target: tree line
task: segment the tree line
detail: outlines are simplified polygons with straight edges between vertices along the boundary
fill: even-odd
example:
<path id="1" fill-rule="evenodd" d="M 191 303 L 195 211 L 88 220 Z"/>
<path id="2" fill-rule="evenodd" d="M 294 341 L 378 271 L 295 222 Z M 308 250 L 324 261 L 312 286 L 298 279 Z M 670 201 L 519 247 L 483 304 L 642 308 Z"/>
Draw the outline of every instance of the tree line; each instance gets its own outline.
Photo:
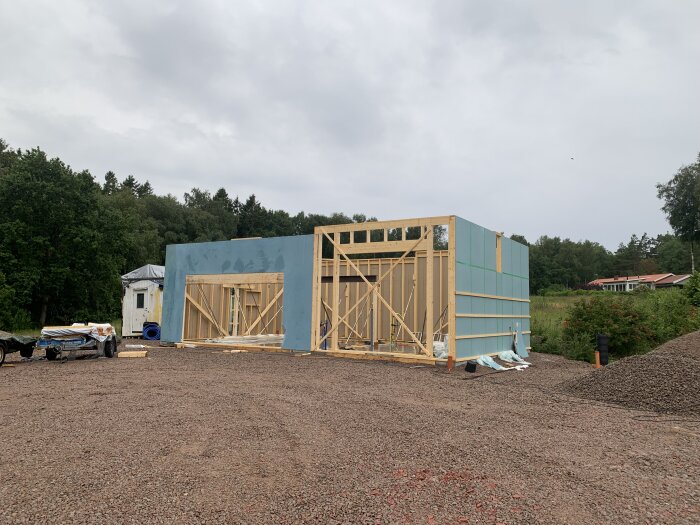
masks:
<path id="1" fill-rule="evenodd" d="M 282 236 L 311 234 L 316 226 L 377 220 L 362 214 L 348 216 L 340 212 L 327 215 L 302 212 L 292 215 L 283 210 L 267 209 L 253 194 L 242 200 L 221 188 L 214 192 L 194 187 L 179 200 L 175 195 L 157 195 L 148 181 L 142 182 L 130 175 L 122 179 L 109 170 L 100 183 L 87 171 L 76 171 L 57 158 L 50 158 L 39 148 L 27 150 L 13 149 L 0 138 L 0 329 L 13 329 L 48 323 L 114 319 L 120 315 L 121 288 L 120 275 L 148 263 L 163 264 L 167 244 L 225 240 L 234 238 Z M 669 233 L 652 239 L 645 234 L 640 237 L 634 236 L 613 254 L 597 243 L 544 236 L 532 243 L 517 234 L 511 238 L 530 245 L 531 292 L 538 293 L 556 287 L 578 287 L 599 276 L 665 272 L 683 273 L 690 270 L 690 240 Z M 445 240 L 444 230 L 436 233 L 436 247 Z"/>

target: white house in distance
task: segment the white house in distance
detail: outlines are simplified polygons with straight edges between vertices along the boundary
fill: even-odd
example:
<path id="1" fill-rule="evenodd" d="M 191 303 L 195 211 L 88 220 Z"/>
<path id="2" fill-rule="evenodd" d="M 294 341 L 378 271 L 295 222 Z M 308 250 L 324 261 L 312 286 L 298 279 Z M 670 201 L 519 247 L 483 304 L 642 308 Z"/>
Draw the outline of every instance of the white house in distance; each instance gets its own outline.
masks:
<path id="1" fill-rule="evenodd" d="M 124 293 L 122 303 L 122 337 L 141 337 L 144 329 L 144 323 L 154 323 L 161 325 L 164 275 L 166 267 L 148 264 L 121 276 Z"/>
<path id="2" fill-rule="evenodd" d="M 672 273 L 667 273 L 663 274 L 642 275 L 632 276 L 621 276 L 609 278 L 602 278 L 594 280 L 588 283 L 589 286 L 601 286 L 603 290 L 610 291 L 628 292 L 633 290 L 640 286 L 644 286 L 652 289 L 674 287 L 684 285 L 690 276 L 689 274 L 680 275 L 676 275 Z"/>

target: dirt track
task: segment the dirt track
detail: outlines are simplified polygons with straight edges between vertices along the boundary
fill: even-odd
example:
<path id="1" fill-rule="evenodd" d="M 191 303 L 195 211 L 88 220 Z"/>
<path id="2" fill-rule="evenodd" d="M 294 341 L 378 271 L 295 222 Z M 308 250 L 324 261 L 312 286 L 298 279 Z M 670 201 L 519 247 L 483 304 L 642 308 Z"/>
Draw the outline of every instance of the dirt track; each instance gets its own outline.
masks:
<path id="1" fill-rule="evenodd" d="M 0 417 L 3 443 L 0 449 L 0 523 L 508 523 L 700 523 L 700 424 L 596 404 L 558 394 L 556 384 L 586 373 L 586 365 L 544 355 L 533 355 L 534 369 L 475 377 L 460 369 L 449 375 L 440 370 L 384 363 L 270 354 L 222 354 L 209 349 L 154 349 L 148 359 L 81 360 L 64 363 L 40 361 L 21 363 L 16 353 L 8 357 L 17 366 L 0 368 Z"/>

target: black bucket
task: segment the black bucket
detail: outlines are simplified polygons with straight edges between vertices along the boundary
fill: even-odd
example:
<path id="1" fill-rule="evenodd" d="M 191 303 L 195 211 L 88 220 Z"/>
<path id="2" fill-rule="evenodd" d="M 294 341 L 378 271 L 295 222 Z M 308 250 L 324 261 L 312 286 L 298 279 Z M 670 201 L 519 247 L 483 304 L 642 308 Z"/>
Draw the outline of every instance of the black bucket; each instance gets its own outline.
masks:
<path id="1" fill-rule="evenodd" d="M 471 373 L 475 373 L 476 371 L 477 363 L 473 361 L 468 361 L 465 367 L 465 371 Z"/>

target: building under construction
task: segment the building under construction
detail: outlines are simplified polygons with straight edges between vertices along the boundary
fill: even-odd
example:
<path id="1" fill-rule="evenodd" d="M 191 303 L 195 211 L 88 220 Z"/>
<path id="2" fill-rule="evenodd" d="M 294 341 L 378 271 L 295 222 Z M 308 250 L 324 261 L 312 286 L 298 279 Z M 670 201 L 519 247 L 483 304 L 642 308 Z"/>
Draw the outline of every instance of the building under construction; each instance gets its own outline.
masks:
<path id="1" fill-rule="evenodd" d="M 514 339 L 528 349 L 530 338 L 528 248 L 502 235 L 455 216 L 425 218 L 359 223 L 316 227 L 313 235 L 172 245 L 167 247 L 162 330 L 162 340 L 167 342 L 323 353 L 337 356 L 402 360 L 451 365 L 513 349 Z"/>

